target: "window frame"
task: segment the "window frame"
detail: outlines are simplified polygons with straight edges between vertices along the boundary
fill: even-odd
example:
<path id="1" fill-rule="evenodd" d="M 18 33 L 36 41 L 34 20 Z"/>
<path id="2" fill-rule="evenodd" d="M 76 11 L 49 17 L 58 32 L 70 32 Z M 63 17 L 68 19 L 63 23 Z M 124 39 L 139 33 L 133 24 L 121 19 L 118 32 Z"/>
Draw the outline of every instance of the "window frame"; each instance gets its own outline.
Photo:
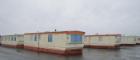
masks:
<path id="1" fill-rule="evenodd" d="M 83 36 L 79 34 L 71 34 L 70 37 L 70 44 L 81 44 L 83 41 Z M 78 39 L 78 40 L 77 41 L 77 39 Z"/>
<path id="2" fill-rule="evenodd" d="M 36 34 L 32 35 L 32 40 L 35 41 L 39 41 L 40 39 L 40 35 L 39 34 Z"/>
<path id="3" fill-rule="evenodd" d="M 11 41 L 16 41 L 17 40 L 16 36 L 9 36 Z M 8 40 L 8 37 L 7 38 Z"/>
<path id="4" fill-rule="evenodd" d="M 48 34 L 48 42 L 53 42 L 53 35 L 52 34 Z"/>

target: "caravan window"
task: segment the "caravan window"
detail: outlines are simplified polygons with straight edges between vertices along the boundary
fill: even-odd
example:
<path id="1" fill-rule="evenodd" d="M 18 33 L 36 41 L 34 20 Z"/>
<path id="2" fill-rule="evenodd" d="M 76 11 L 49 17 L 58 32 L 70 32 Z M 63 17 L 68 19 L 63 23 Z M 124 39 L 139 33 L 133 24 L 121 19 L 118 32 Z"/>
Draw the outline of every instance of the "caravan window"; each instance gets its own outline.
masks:
<path id="1" fill-rule="evenodd" d="M 40 35 L 36 34 L 37 35 L 33 35 L 32 38 L 33 41 L 38 41 L 40 39 Z"/>
<path id="2" fill-rule="evenodd" d="M 16 37 L 14 35 L 13 40 L 14 41 L 16 41 Z"/>
<path id="3" fill-rule="evenodd" d="M 11 41 L 16 41 L 16 36 L 11 36 Z"/>
<path id="4" fill-rule="evenodd" d="M 52 42 L 52 38 L 53 40 L 52 34 L 48 34 L 48 42 Z"/>
<path id="5" fill-rule="evenodd" d="M 34 35 L 34 41 L 37 41 L 37 35 Z"/>
<path id="6" fill-rule="evenodd" d="M 77 34 L 72 34 L 71 37 L 71 42 L 74 43 L 82 43 L 82 36 Z"/>

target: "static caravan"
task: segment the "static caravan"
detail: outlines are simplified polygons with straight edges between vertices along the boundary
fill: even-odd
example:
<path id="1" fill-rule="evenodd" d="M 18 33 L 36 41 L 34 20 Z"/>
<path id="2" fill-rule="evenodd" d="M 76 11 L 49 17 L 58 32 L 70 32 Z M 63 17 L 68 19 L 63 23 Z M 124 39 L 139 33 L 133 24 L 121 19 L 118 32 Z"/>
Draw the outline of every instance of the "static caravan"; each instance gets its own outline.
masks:
<path id="1" fill-rule="evenodd" d="M 10 47 L 17 48 L 23 48 L 24 40 L 22 39 L 24 39 L 23 35 L 5 35 L 1 37 L 1 42 L 2 46 Z"/>
<path id="2" fill-rule="evenodd" d="M 30 33 L 25 33 L 24 36 L 24 40 L 25 38 L 24 43 L 24 48 L 29 50 L 41 52 L 51 53 L 55 54 L 66 55 L 80 55 L 82 54 L 82 50 L 83 46 L 82 42 L 85 32 L 79 31 L 58 31 L 56 32 L 46 32 Z"/>
<path id="3" fill-rule="evenodd" d="M 84 47 L 93 48 L 119 48 L 120 45 L 119 45 L 121 38 L 121 34 L 105 34 L 103 35 L 86 35 L 85 38 L 84 43 Z"/>
<path id="4" fill-rule="evenodd" d="M 136 44 L 140 45 L 140 36 L 136 36 Z"/>
<path id="5" fill-rule="evenodd" d="M 136 37 L 134 36 L 122 36 L 121 41 L 121 45 L 123 46 L 127 46 L 130 45 L 128 46 L 136 45 Z"/>

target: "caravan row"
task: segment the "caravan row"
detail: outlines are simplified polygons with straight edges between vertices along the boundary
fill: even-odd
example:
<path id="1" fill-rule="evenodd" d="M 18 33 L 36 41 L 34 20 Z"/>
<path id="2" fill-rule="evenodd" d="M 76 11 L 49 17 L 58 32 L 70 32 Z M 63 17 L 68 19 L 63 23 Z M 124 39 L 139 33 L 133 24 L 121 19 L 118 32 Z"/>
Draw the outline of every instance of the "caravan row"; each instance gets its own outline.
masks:
<path id="1" fill-rule="evenodd" d="M 3 46 L 17 48 L 24 48 L 24 49 L 33 51 L 42 52 L 57 54 L 64 55 L 80 55 L 82 54 L 82 50 L 83 46 L 82 41 L 83 41 L 85 32 L 79 31 L 61 31 L 57 32 L 43 32 L 31 33 L 27 33 L 19 35 L 5 35 L 1 36 L 1 45 Z"/>
<path id="2" fill-rule="evenodd" d="M 81 55 L 82 53 L 82 51 L 83 47 L 92 48 L 119 48 L 120 46 L 129 45 L 133 45 L 140 44 L 140 37 L 138 36 L 123 36 L 120 34 L 105 34 L 89 35 L 85 35 L 85 32 L 81 31 L 57 31 L 53 32 L 44 32 L 28 33 L 21 34 L 9 35 L 4 35 L 0 36 L 0 42 L 1 46 L 3 46 L 15 48 L 24 48 L 24 49 L 33 51 L 42 52 L 50 53 L 64 55 Z"/>

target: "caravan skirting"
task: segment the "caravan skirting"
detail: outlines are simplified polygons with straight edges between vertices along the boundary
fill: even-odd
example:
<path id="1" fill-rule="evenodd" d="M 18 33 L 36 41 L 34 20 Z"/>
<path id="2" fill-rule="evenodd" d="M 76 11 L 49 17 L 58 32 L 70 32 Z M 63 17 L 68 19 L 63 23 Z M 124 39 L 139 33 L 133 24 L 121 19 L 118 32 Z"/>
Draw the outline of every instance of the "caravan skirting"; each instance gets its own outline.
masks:
<path id="1" fill-rule="evenodd" d="M 5 44 L 1 44 L 1 46 L 12 48 L 23 48 L 25 46 L 21 45 L 13 45 Z"/>
<path id="2" fill-rule="evenodd" d="M 24 46 L 24 50 L 25 49 L 37 52 L 49 53 L 54 54 L 63 55 L 67 56 L 72 55 L 82 55 L 82 48 L 80 49 L 71 49 L 61 50 L 53 49 L 41 48 L 28 46 Z"/>
<path id="3" fill-rule="evenodd" d="M 86 45 L 83 47 L 89 48 L 93 48 L 106 49 L 115 49 L 120 47 L 120 45 L 110 46 L 105 46 L 93 45 Z"/>
<path id="4" fill-rule="evenodd" d="M 119 44 L 122 46 L 135 46 L 137 44 Z"/>

